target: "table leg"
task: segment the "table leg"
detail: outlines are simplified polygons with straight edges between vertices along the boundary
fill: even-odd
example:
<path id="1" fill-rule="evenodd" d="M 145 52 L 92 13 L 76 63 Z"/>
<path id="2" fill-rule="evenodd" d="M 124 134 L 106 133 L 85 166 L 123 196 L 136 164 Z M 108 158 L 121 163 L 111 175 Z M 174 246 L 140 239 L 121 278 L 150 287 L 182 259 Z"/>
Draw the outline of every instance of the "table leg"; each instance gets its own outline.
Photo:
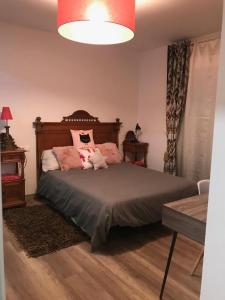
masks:
<path id="1" fill-rule="evenodd" d="M 200 263 L 200 262 L 204 255 L 204 247 L 203 247 L 200 254 L 199 255 L 196 261 L 195 262 L 193 269 L 191 272 L 191 275 L 195 275 L 194 274 L 197 268 Z"/>
<path id="2" fill-rule="evenodd" d="M 177 232 L 174 231 L 173 234 L 171 245 L 166 267 L 165 271 L 162 285 L 160 295 L 160 300 L 162 299 L 165 286 L 167 278 L 168 273 L 170 266 L 171 261 L 174 249 L 177 237 Z"/>

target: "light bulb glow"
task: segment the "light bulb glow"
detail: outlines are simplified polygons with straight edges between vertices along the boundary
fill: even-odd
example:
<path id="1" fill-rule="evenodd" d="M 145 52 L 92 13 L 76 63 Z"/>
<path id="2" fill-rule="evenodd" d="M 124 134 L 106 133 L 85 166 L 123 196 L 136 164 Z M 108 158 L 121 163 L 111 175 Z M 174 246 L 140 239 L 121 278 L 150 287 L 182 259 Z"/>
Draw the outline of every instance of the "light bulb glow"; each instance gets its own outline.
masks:
<path id="1" fill-rule="evenodd" d="M 109 18 L 108 12 L 106 6 L 101 2 L 97 1 L 93 3 L 87 8 L 86 15 L 87 20 L 98 22 L 103 22 L 108 20 Z"/>

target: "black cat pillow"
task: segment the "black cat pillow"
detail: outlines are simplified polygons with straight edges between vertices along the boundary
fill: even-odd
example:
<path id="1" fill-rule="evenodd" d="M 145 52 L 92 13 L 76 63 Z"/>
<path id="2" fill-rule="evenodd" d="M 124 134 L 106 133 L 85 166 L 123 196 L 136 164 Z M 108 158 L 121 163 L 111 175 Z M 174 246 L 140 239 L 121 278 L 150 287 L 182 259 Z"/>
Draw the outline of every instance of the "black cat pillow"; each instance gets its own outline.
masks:
<path id="1" fill-rule="evenodd" d="M 80 149 L 95 148 L 95 144 L 93 138 L 93 131 L 92 129 L 90 130 L 71 130 L 72 140 L 73 138 L 73 144 L 76 148 Z"/>

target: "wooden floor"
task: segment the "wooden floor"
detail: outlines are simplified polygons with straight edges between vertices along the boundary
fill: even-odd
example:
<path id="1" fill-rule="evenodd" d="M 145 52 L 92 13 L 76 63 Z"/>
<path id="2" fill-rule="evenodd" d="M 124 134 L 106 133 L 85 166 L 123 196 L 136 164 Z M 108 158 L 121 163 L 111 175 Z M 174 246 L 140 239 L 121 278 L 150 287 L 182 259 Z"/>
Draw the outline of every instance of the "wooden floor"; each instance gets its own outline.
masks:
<path id="1" fill-rule="evenodd" d="M 78 245 L 36 259 L 28 258 L 18 245 L 11 233 L 4 226 L 4 241 L 7 300 L 62 300 L 67 299 L 80 300 L 107 300 L 111 299 L 126 300 L 132 299 L 139 300 L 151 300 L 158 299 L 160 289 L 171 239 L 171 234 L 159 224 L 137 229 L 120 229 L 112 232 L 109 242 L 104 250 L 95 254 L 91 253 L 89 242 L 84 242 Z M 172 263 L 167 282 L 164 299 L 186 300 L 199 299 L 201 276 L 201 270 L 197 270 L 197 276 L 190 276 L 190 272 L 194 262 L 200 251 L 201 246 L 180 236 L 177 241 Z"/>

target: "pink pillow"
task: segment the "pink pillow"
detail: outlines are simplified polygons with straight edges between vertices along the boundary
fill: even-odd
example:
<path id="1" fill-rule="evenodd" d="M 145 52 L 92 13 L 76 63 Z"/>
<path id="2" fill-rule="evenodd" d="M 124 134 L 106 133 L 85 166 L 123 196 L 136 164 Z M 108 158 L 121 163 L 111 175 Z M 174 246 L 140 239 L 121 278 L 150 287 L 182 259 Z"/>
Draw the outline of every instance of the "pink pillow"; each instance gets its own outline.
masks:
<path id="1" fill-rule="evenodd" d="M 74 168 L 81 168 L 82 166 L 82 165 L 79 153 L 75 147 L 73 146 L 68 146 L 64 147 L 53 147 L 53 151 L 59 163 L 60 167 L 62 171 L 67 170 Z"/>
<path id="2" fill-rule="evenodd" d="M 105 143 L 103 144 L 98 144 L 95 146 L 99 149 L 102 154 L 102 155 L 106 157 L 106 163 L 110 165 L 111 164 L 120 164 L 122 160 L 121 154 L 120 153 L 116 145 L 117 144 L 111 143 Z"/>
<path id="3" fill-rule="evenodd" d="M 93 129 L 89 130 L 70 130 L 72 137 L 73 141 L 73 145 L 78 149 L 84 149 L 91 148 L 95 148 L 95 146 L 93 138 Z"/>

